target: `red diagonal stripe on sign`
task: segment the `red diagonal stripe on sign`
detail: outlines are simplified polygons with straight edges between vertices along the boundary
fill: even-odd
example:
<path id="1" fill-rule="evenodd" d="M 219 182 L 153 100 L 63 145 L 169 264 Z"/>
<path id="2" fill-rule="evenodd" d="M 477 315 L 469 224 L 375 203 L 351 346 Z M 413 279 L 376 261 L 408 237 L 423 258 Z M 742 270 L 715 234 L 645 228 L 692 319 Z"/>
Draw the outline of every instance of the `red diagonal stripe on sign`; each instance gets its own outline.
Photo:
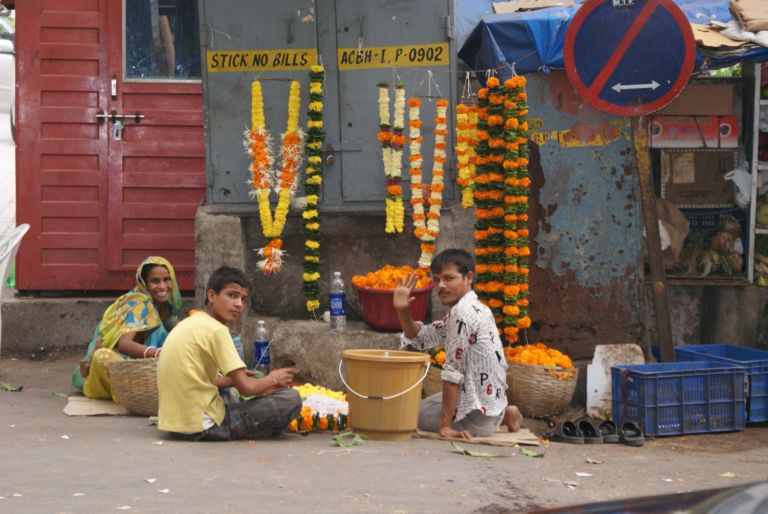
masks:
<path id="1" fill-rule="evenodd" d="M 593 82 L 589 87 L 589 92 L 597 97 L 607 81 L 613 73 L 626 52 L 629 48 L 661 0 L 649 0 L 644 6 L 617 47 L 616 50 Z"/>

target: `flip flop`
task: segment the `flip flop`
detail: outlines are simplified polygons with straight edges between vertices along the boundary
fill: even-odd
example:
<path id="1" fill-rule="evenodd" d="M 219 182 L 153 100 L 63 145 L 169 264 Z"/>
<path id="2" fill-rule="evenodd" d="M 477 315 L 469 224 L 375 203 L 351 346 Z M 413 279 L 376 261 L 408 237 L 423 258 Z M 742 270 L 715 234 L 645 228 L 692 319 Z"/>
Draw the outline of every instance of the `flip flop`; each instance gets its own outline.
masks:
<path id="1" fill-rule="evenodd" d="M 620 442 L 626 445 L 639 447 L 644 445 L 644 439 L 642 430 L 637 423 L 629 421 L 631 422 L 624 422 L 619 430 L 619 436 Z"/>
<path id="2" fill-rule="evenodd" d="M 604 442 L 604 439 L 600 430 L 595 422 L 590 418 L 585 416 L 577 420 L 577 425 L 582 434 L 586 444 L 600 444 Z"/>
<path id="3" fill-rule="evenodd" d="M 604 443 L 619 443 L 620 441 L 617 428 L 614 422 L 610 420 L 604 420 L 598 427 L 603 437 Z"/>
<path id="4" fill-rule="evenodd" d="M 576 424 L 570 421 L 565 421 L 556 426 L 555 431 L 546 433 L 545 432 L 544 437 L 553 441 L 575 444 L 584 444 L 585 440 L 581 432 Z"/>

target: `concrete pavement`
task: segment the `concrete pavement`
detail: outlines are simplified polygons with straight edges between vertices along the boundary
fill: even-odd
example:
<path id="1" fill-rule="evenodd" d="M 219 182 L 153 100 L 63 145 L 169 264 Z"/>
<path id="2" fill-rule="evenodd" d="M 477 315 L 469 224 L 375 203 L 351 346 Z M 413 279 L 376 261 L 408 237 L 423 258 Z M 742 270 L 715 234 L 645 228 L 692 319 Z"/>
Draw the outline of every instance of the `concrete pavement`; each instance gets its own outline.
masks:
<path id="1" fill-rule="evenodd" d="M 3 470 L 0 482 L 0 512 L 35 512 L 86 513 L 125 510 L 129 512 L 338 512 L 467 513 L 526 512 L 532 508 L 725 486 L 765 479 L 768 466 L 768 426 L 761 425 L 742 432 L 656 439 L 639 448 L 608 444 L 589 446 L 553 443 L 541 448 L 544 458 L 524 457 L 519 449 L 464 445 L 468 449 L 492 452 L 497 458 L 472 458 L 455 453 L 448 442 L 416 439 L 406 442 L 369 442 L 349 450 L 333 447 L 328 434 L 286 435 L 277 440 L 223 443 L 187 443 L 169 439 L 140 417 L 67 417 L 62 411 L 67 400 L 52 393 L 69 391 L 69 376 L 79 356 L 65 355 L 56 361 L 0 360 L 0 382 L 25 386 L 21 393 L 0 392 L 0 462 Z"/>

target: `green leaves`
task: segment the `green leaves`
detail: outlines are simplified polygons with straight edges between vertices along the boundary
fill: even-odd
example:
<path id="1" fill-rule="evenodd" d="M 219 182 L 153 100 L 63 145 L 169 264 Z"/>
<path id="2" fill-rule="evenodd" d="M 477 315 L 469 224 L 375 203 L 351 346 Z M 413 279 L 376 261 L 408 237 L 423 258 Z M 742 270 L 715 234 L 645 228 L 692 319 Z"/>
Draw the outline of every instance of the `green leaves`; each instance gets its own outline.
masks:
<path id="1" fill-rule="evenodd" d="M 364 440 L 361 436 L 350 431 L 342 433 L 336 435 L 331 438 L 334 444 L 341 447 L 347 447 L 358 446 L 363 444 Z"/>
<path id="2" fill-rule="evenodd" d="M 487 452 L 470 451 L 465 449 L 454 442 L 451 442 L 451 444 L 457 453 L 467 456 L 473 457 L 486 458 L 497 457 L 497 455 Z"/>
<path id="3" fill-rule="evenodd" d="M 522 455 L 529 457 L 536 458 L 543 458 L 545 454 L 531 450 L 524 448 L 520 448 Z"/>
<path id="4" fill-rule="evenodd" d="M 12 386 L 8 383 L 0 382 L 0 389 L 7 392 L 21 392 L 23 388 L 23 385 L 17 386 Z"/>

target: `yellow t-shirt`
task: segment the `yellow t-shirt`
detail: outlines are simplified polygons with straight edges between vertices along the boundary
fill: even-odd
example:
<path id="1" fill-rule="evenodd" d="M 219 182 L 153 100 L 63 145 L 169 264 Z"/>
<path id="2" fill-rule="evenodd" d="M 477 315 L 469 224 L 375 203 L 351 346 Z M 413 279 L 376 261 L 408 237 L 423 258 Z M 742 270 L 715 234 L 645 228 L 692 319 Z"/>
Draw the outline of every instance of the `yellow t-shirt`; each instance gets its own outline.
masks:
<path id="1" fill-rule="evenodd" d="M 199 312 L 182 321 L 170 332 L 164 344 L 158 362 L 157 375 L 159 402 L 158 429 L 171 432 L 193 433 L 202 431 L 203 416 L 206 412 L 219 426 L 225 418 L 225 405 L 214 382 L 219 371 L 225 375 L 236 369 L 244 368 L 245 364 L 237 353 L 228 328 L 205 312 Z"/>

